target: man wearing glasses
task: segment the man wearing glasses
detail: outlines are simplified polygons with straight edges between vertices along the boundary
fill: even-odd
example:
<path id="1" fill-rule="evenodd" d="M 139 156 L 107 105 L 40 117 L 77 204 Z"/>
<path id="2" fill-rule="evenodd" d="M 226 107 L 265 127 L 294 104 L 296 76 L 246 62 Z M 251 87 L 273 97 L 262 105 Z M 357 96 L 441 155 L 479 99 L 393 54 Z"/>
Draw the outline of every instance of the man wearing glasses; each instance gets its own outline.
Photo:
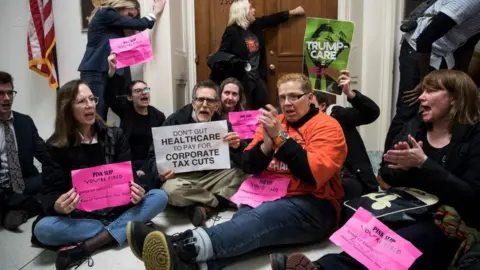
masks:
<path id="1" fill-rule="evenodd" d="M 14 88 L 12 76 L 6 72 L 0 71 L 0 182 L 0 222 L 3 227 L 8 230 L 15 230 L 29 218 L 37 215 L 40 208 L 40 204 L 36 196 L 40 191 L 42 183 L 42 177 L 35 166 L 33 160 L 34 156 L 39 162 L 43 161 L 45 142 L 39 135 L 36 127 L 33 121 L 29 116 L 12 111 L 13 100 L 17 92 Z"/>
<path id="2" fill-rule="evenodd" d="M 181 207 L 187 207 L 187 213 L 193 225 L 198 226 L 202 226 L 213 215 L 226 208 L 231 204 L 229 199 L 238 189 L 242 182 L 246 179 L 247 175 L 240 170 L 241 157 L 244 146 L 240 141 L 239 135 L 235 132 L 231 132 L 232 128 L 230 123 L 228 123 L 229 132 L 223 139 L 228 142 L 230 149 L 230 157 L 232 165 L 232 169 L 193 172 L 177 174 L 171 170 L 160 172 L 161 177 L 165 182 L 162 187 L 169 194 L 169 203 L 174 206 Z M 222 120 L 220 116 L 217 112 L 219 104 L 218 94 L 219 92 L 218 86 L 212 81 L 205 81 L 197 83 L 193 90 L 192 102 L 183 107 L 168 117 L 164 122 L 164 126 L 179 125 Z M 154 157 L 153 148 L 151 148 L 150 154 Z M 156 170 L 155 162 L 151 162 L 152 166 Z"/>

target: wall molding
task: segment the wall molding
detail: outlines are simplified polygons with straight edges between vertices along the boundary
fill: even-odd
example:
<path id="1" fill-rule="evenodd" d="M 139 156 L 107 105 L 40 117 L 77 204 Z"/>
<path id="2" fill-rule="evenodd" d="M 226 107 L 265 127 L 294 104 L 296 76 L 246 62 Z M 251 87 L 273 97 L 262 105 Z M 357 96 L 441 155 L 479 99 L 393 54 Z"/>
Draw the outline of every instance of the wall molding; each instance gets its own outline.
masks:
<path id="1" fill-rule="evenodd" d="M 187 47 L 188 55 L 188 65 L 189 75 L 188 73 L 189 81 L 189 86 L 188 84 L 190 96 L 194 86 L 197 82 L 197 74 L 196 70 L 197 66 L 195 61 L 196 55 L 196 45 L 195 22 L 195 1 L 199 0 L 185 0 L 186 5 L 187 23 L 186 28 L 187 26 L 187 43 L 188 49 Z"/>
<path id="2" fill-rule="evenodd" d="M 387 0 L 383 1 L 373 0 L 364 0 L 363 17 L 363 29 L 368 30 L 363 32 L 362 60 L 362 88 L 368 96 L 374 100 L 380 108 L 380 115 L 376 122 L 370 125 L 359 128 L 368 151 L 383 151 L 386 135 L 391 122 L 391 114 L 394 71 L 394 57 L 396 37 L 397 0 Z M 372 29 L 376 31 L 367 31 Z"/>

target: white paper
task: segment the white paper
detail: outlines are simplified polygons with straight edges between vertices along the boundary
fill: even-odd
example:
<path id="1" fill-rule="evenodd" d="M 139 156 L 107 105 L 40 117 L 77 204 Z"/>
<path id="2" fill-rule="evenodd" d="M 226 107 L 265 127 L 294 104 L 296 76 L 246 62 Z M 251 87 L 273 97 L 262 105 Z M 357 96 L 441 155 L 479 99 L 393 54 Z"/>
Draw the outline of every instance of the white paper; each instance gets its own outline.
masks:
<path id="1" fill-rule="evenodd" d="M 228 143 L 222 140 L 228 132 L 227 121 L 215 121 L 210 122 L 200 123 L 152 128 L 152 132 L 155 151 L 157 168 L 160 173 L 168 169 L 172 170 L 176 173 L 218 169 L 230 169 L 230 155 Z"/>

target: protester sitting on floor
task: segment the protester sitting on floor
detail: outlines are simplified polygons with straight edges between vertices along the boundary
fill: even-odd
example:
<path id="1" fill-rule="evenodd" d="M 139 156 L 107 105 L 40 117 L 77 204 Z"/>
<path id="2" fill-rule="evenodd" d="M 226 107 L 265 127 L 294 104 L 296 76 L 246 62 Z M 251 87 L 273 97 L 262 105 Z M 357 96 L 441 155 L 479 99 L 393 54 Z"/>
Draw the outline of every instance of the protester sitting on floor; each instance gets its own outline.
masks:
<path id="1" fill-rule="evenodd" d="M 96 250 L 110 243 L 123 244 L 126 239 L 126 226 L 128 221 L 132 220 L 142 222 L 147 222 L 161 212 L 167 204 L 167 196 L 165 192 L 157 189 L 147 191 L 132 180 L 131 185 L 131 204 L 123 206 L 103 209 L 91 212 L 86 212 L 76 209 L 80 199 L 79 195 L 72 186 L 71 171 L 113 163 L 130 161 L 130 151 L 127 140 L 119 128 L 108 128 L 94 110 L 98 99 L 92 93 L 88 86 L 82 80 L 73 80 L 64 85 L 57 93 L 57 111 L 54 133 L 47 142 L 45 156 L 42 169 L 43 173 L 42 201 L 43 211 L 33 225 L 34 237 L 33 242 L 52 247 L 70 246 L 59 250 L 57 255 L 56 264 L 56 269 L 65 269 L 73 265 L 77 265 L 87 259 Z"/>
<path id="2" fill-rule="evenodd" d="M 395 140 L 394 147 L 385 153 L 380 172 L 384 181 L 391 186 L 410 187 L 419 189 L 437 196 L 440 200 L 436 207 L 423 216 L 415 214 L 415 220 L 396 224 L 384 223 L 423 253 L 413 264 L 410 269 L 447 269 L 452 262 L 458 250 L 460 254 L 471 245 L 471 234 L 454 228 L 444 224 L 461 217 L 466 226 L 475 229 L 480 228 L 480 219 L 478 215 L 478 206 L 480 202 L 480 173 L 478 166 L 480 159 L 480 112 L 478 90 L 472 79 L 466 74 L 460 71 L 448 70 L 434 71 L 426 76 L 421 85 L 423 92 L 419 98 L 422 111 L 420 115 L 409 122 Z M 295 254 L 286 258 L 281 255 L 273 255 L 272 266 L 276 269 L 298 269 L 302 264 L 303 269 L 367 269 L 346 253 L 325 255 L 312 266 L 306 257 L 300 254 Z"/>
<path id="3" fill-rule="evenodd" d="M 147 269 L 207 269 L 223 269 L 235 257 L 260 248 L 275 246 L 318 242 L 327 238 L 338 223 L 340 215 L 340 205 L 343 195 L 340 174 L 340 170 L 347 153 L 346 142 L 341 128 L 337 121 L 321 112 L 311 104 L 313 97 L 311 82 L 304 74 L 288 74 L 281 77 L 277 83 L 279 100 L 285 115 L 278 115 L 272 104 L 261 110 L 263 114 L 259 119 L 261 126 L 242 157 L 242 168 L 246 173 L 255 175 L 258 180 L 272 178 L 278 181 L 283 180 L 288 187 L 286 194 L 278 200 L 264 202 L 256 208 L 243 205 L 231 220 L 208 228 L 197 228 L 172 236 L 148 228 L 139 223 L 130 222 L 129 244 L 135 254 L 142 258 Z"/>
<path id="4" fill-rule="evenodd" d="M 349 200 L 360 196 L 367 193 L 378 191 L 378 183 L 375 175 L 363 141 L 357 129 L 358 126 L 370 124 L 376 120 L 380 113 L 380 109 L 374 101 L 357 91 L 351 89 L 350 83 L 351 79 L 348 71 L 341 71 L 342 75 L 339 78 L 339 87 L 343 88 L 343 91 L 352 107 L 345 108 L 335 104 L 330 104 L 327 93 L 319 91 L 314 92 L 313 104 L 322 111 L 336 119 L 342 127 L 348 147 L 348 151 L 346 160 L 342 169 L 342 183 L 345 193 L 345 200 Z"/>
<path id="5" fill-rule="evenodd" d="M 169 204 L 178 207 L 187 207 L 187 213 L 193 225 L 198 226 L 202 226 L 213 215 L 220 211 L 224 210 L 233 204 L 228 200 L 237 190 L 247 176 L 239 167 L 244 146 L 240 141 L 238 133 L 232 131 L 231 125 L 227 121 L 229 131 L 224 139 L 229 145 L 232 169 L 190 172 L 176 174 L 171 170 L 167 170 L 160 173 L 164 182 L 162 188 L 169 194 Z M 213 81 L 203 81 L 196 84 L 192 92 L 192 103 L 181 108 L 166 119 L 163 126 L 170 126 L 222 120 L 217 112 L 219 103 L 218 98 L 218 87 Z M 158 175 L 155 160 L 155 155 L 152 147 L 150 153 L 151 158 L 150 163 L 151 170 Z"/>
<path id="6" fill-rule="evenodd" d="M 118 115 L 121 121 L 120 126 L 130 146 L 132 163 L 141 182 L 149 183 L 151 188 L 159 188 L 158 176 L 148 175 L 148 151 L 153 142 L 152 133 L 151 128 L 161 126 L 165 120 L 165 115 L 154 107 L 150 105 L 150 89 L 144 81 L 140 80 L 135 80 L 128 85 L 126 98 L 107 95 L 105 101 L 114 113 Z M 125 87 L 124 76 L 118 76 L 115 72 L 116 58 L 116 54 L 112 53 L 109 57 L 109 72 L 110 80 L 108 81 L 107 88 L 107 93 L 116 93 L 115 89 Z"/>
<path id="7" fill-rule="evenodd" d="M 218 111 L 221 119 L 228 120 L 228 113 L 233 112 L 244 111 L 246 106 L 246 99 L 245 95 L 244 88 L 240 81 L 231 77 L 224 80 L 220 85 L 220 91 L 219 95 L 221 100 Z"/>
<path id="8" fill-rule="evenodd" d="M 45 148 L 45 143 L 39 135 L 36 127 L 31 117 L 11 110 L 16 92 L 14 88 L 13 80 L 12 76 L 8 73 L 0 71 L 0 120 L 2 128 L 0 130 L 0 225 L 9 230 L 15 230 L 29 218 L 37 215 L 41 207 L 37 196 L 41 188 L 42 176 L 38 171 L 34 164 L 34 157 L 40 162 L 42 162 Z"/>

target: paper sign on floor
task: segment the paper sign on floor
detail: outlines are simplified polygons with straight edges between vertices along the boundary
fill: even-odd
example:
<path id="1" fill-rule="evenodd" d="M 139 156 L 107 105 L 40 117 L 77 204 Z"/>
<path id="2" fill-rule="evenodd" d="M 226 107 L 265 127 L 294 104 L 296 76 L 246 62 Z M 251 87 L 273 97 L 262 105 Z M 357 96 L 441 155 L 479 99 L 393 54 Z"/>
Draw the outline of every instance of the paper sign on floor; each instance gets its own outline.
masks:
<path id="1" fill-rule="evenodd" d="M 371 270 L 381 269 L 396 270 L 408 269 L 413 263 L 422 253 L 408 241 L 404 239 L 386 226 L 365 209 L 359 208 L 353 216 L 347 221 L 345 225 L 333 234 L 330 238 L 331 241 L 340 247 L 348 254 Z"/>
<path id="2" fill-rule="evenodd" d="M 290 180 L 289 178 L 281 178 L 276 176 L 264 174 L 257 176 L 252 176 L 243 182 L 239 189 L 230 199 L 233 202 L 238 205 L 246 205 L 250 206 L 254 208 L 259 206 L 264 202 L 273 201 L 281 198 L 286 196 Z"/>

